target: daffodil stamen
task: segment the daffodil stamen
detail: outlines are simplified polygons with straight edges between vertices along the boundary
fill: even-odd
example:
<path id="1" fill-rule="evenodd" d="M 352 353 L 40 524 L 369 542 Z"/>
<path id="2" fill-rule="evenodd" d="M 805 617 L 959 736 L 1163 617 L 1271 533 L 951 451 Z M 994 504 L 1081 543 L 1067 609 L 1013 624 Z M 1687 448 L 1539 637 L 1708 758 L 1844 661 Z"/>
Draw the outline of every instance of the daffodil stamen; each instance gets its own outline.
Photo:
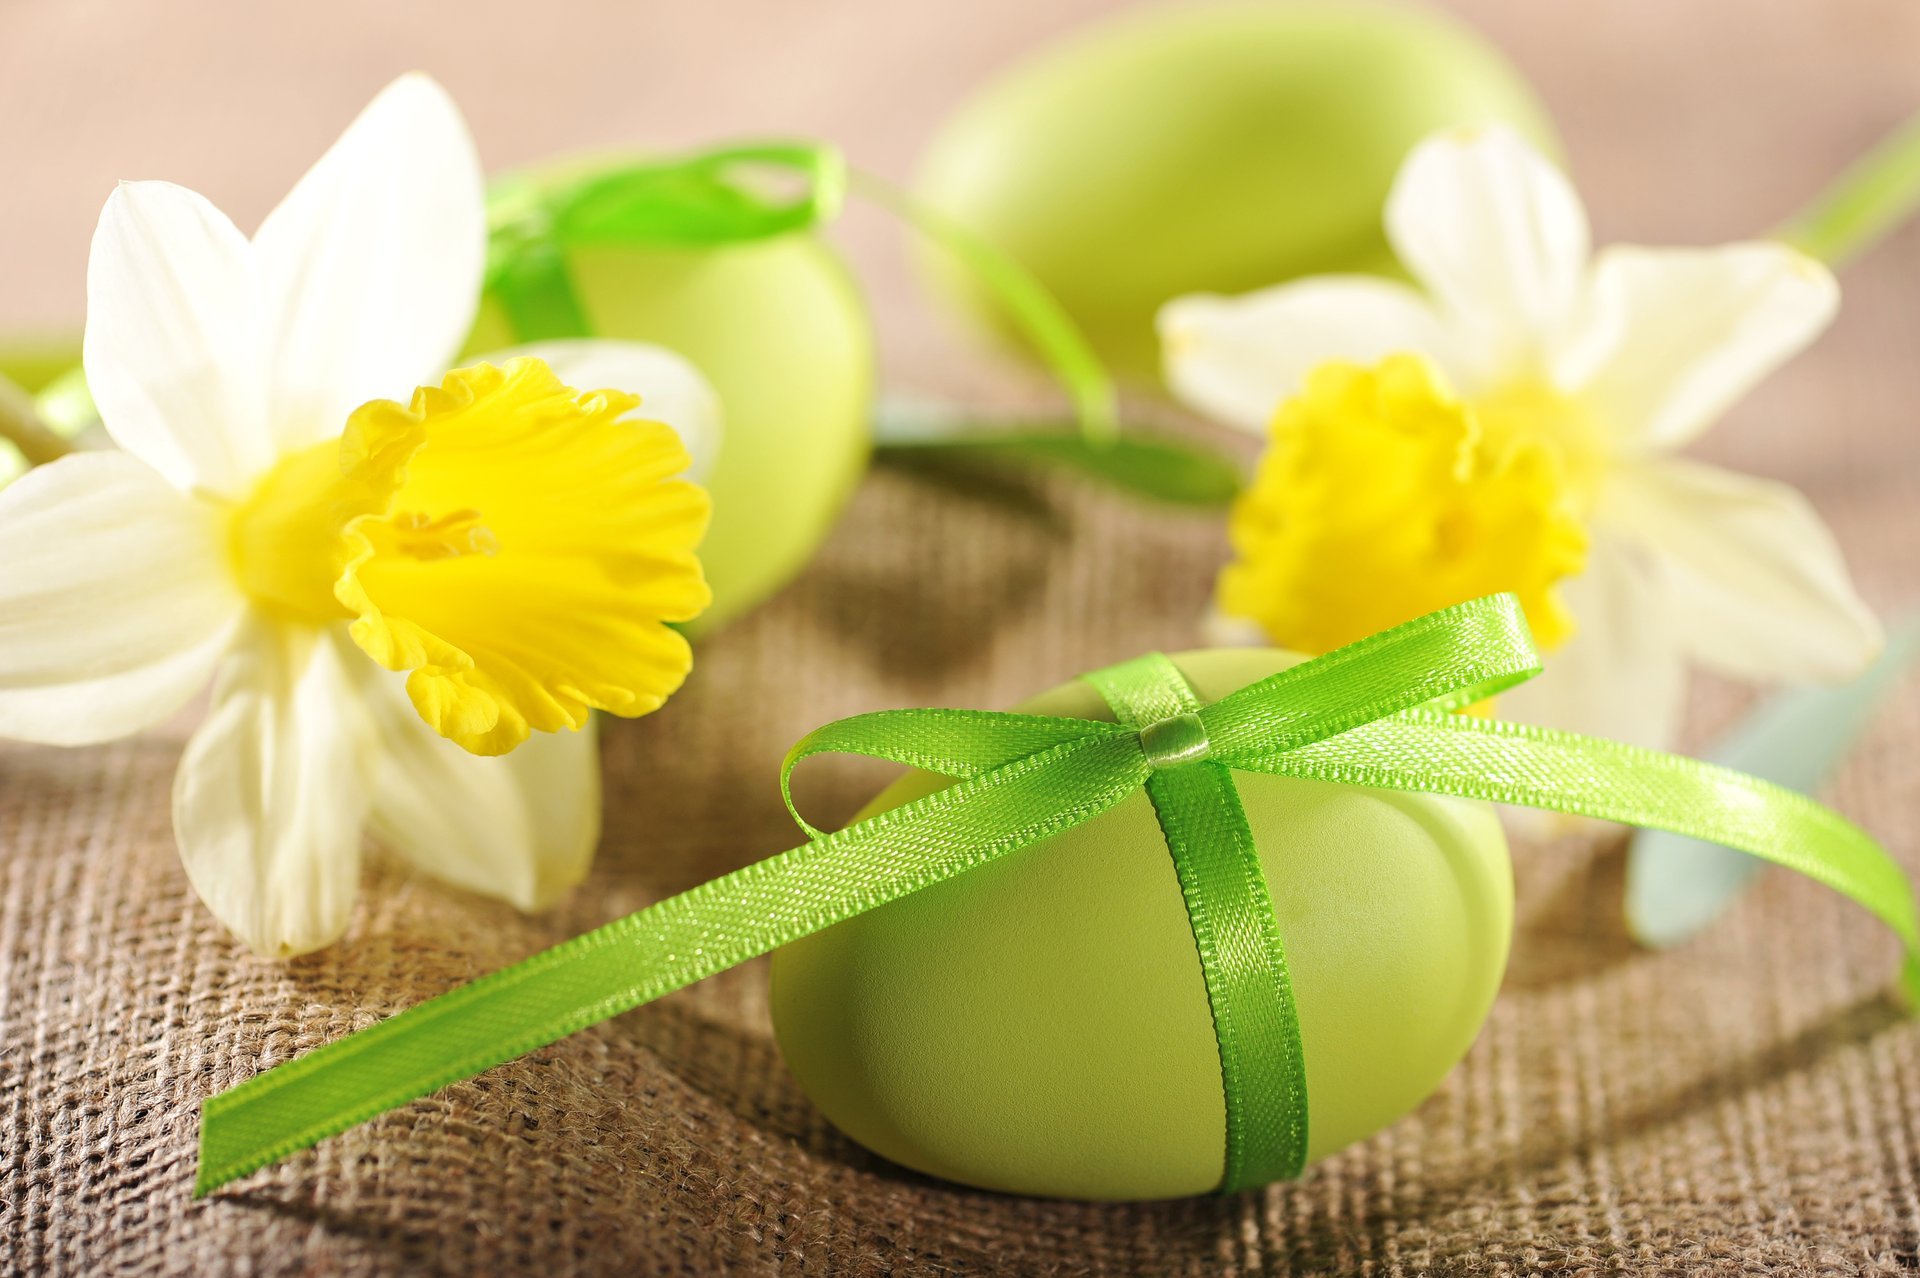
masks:
<path id="1" fill-rule="evenodd" d="M 454 558 L 469 554 L 496 555 L 501 550 L 498 538 L 482 521 L 481 512 L 468 507 L 433 518 L 422 512 L 403 512 L 392 517 L 393 547 L 397 552 L 422 560 Z"/>

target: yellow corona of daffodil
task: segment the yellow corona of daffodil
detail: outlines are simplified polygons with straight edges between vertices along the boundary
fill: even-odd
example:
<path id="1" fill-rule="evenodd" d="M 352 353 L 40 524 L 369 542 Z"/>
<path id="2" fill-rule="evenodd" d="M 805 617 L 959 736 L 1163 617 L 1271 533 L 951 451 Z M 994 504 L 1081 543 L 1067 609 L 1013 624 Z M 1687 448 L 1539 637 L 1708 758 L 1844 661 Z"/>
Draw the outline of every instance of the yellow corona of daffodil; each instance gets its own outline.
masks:
<path id="1" fill-rule="evenodd" d="M 1418 355 L 1395 355 L 1371 369 L 1332 361 L 1311 372 L 1302 393 L 1283 402 L 1250 494 L 1234 510 L 1231 532 L 1237 558 L 1221 575 L 1218 600 L 1225 613 L 1253 620 L 1297 650 L 1323 653 L 1426 612 L 1490 593 L 1507 590 L 1519 596 L 1541 644 L 1558 645 L 1573 627 L 1555 587 L 1583 566 L 1589 541 L 1568 492 L 1575 479 L 1560 452 L 1523 433 L 1504 437 L 1449 391 L 1434 368 Z"/>
<path id="2" fill-rule="evenodd" d="M 1317 653 L 1436 608 L 1494 591 L 1514 591 L 1551 658 L 1544 676 L 1502 698 L 1502 715 L 1657 746 L 1669 745 L 1681 712 L 1686 662 L 1757 680 L 1847 678 L 1874 657 L 1881 637 L 1824 525 L 1793 489 L 1674 457 L 1755 382 L 1810 341 L 1835 313 L 1838 287 L 1825 267 L 1779 243 L 1746 243 L 1706 249 L 1609 248 L 1590 260 L 1586 215 L 1566 178 L 1511 131 L 1496 128 L 1431 138 L 1408 155 L 1385 210 L 1388 235 L 1419 288 L 1372 277 L 1314 277 L 1237 298 L 1194 296 L 1170 302 L 1159 318 L 1168 378 L 1197 410 L 1270 437 L 1268 450 L 1232 518 L 1235 558 L 1219 579 L 1219 610 L 1279 645 Z"/>
<path id="3" fill-rule="evenodd" d="M 363 830 L 422 871 L 534 909 L 580 878 L 598 836 L 599 780 L 591 710 L 638 716 L 658 707 L 689 671 L 688 644 L 668 623 L 694 618 L 709 598 L 694 551 L 708 514 L 682 435 L 711 446 L 713 394 L 685 361 L 653 348 L 582 342 L 446 372 L 473 319 L 484 263 L 486 229 L 478 160 L 457 109 L 433 81 L 408 75 L 385 90 L 248 240 L 204 198 L 163 182 L 123 183 L 107 202 L 91 251 L 84 357 L 90 388 L 118 450 L 74 454 L 29 471 L 0 495 L 0 735 L 66 745 L 99 741 L 151 726 L 181 707 L 214 675 L 212 708 L 184 751 L 174 790 L 174 828 L 189 878 L 214 913 L 258 951 L 286 955 L 325 945 L 345 929 L 359 879 Z M 586 368 L 623 390 L 574 390 L 554 368 Z M 675 425 L 635 418 L 636 390 L 674 408 Z"/>

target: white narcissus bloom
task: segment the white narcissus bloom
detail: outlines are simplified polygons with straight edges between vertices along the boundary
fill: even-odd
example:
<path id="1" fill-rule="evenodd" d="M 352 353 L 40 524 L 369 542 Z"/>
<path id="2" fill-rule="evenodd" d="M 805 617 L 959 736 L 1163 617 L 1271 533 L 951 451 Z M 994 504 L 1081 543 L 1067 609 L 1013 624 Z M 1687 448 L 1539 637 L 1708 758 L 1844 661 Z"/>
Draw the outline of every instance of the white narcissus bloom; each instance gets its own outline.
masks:
<path id="1" fill-rule="evenodd" d="M 706 494 L 678 477 L 692 464 L 673 428 L 630 416 L 638 401 L 623 391 L 576 392 L 554 372 L 657 397 L 705 450 L 717 439 L 716 401 L 697 371 L 668 351 L 611 343 L 572 343 L 449 373 L 477 307 L 487 245 L 482 178 L 473 144 L 454 105 L 431 79 L 410 74 L 386 88 L 248 240 L 203 197 L 164 182 L 123 183 L 107 201 L 91 251 L 84 357 L 90 388 L 118 451 L 78 453 L 32 470 L 0 493 L 0 735 L 57 744 L 95 743 L 159 723 L 215 677 L 212 707 L 185 750 L 174 790 L 174 830 L 191 883 L 216 915 L 257 951 L 287 956 L 329 943 L 345 929 L 360 876 L 363 830 L 425 873 L 532 910 L 581 878 L 599 834 L 599 772 L 591 709 L 635 716 L 656 708 L 687 674 L 687 642 L 666 623 L 696 616 L 708 597 L 693 550 L 706 523 Z"/>
<path id="2" fill-rule="evenodd" d="M 1417 147 L 1404 163 L 1384 212 L 1389 238 L 1419 288 L 1367 276 L 1309 278 L 1237 298 L 1197 295 L 1172 301 L 1159 316 L 1167 374 L 1176 393 L 1201 412 L 1273 438 L 1258 474 L 1234 514 L 1235 560 L 1221 576 L 1219 608 L 1281 645 L 1314 652 L 1469 596 L 1510 589 L 1519 595 L 1549 656 L 1545 675 L 1501 699 L 1501 715 L 1657 747 L 1671 743 L 1682 711 L 1686 662 L 1752 680 L 1843 680 L 1871 661 L 1881 630 L 1854 591 L 1833 537 L 1797 491 L 1674 456 L 1753 385 L 1823 330 L 1837 307 L 1837 285 L 1825 267 L 1782 244 L 1757 242 L 1710 248 L 1611 247 L 1590 258 L 1586 214 L 1566 177 L 1510 130 L 1438 135 Z"/>

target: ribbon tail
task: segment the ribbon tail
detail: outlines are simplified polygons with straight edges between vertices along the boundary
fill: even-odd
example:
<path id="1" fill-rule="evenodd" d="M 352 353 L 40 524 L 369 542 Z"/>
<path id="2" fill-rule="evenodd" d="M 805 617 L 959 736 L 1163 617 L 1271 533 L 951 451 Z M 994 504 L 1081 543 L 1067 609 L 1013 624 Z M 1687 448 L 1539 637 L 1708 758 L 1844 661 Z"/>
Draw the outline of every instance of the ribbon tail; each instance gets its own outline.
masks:
<path id="1" fill-rule="evenodd" d="M 1219 762 L 1196 761 L 1157 768 L 1145 784 L 1173 861 L 1194 938 L 1214 1024 L 1226 1118 L 1221 1192 L 1232 1192 L 1298 1176 L 1306 1163 L 1310 1120 L 1303 1041 L 1276 910 L 1231 772 Z M 1084 676 L 1102 694 L 1121 722 L 1159 736 L 1155 726 L 1184 716 L 1194 724 L 1202 704 L 1172 661 L 1158 653 Z M 1146 746 L 1149 762 L 1158 765 L 1155 745 Z"/>
<path id="2" fill-rule="evenodd" d="M 1077 741 L 1120 732 L 1115 725 L 1079 719 L 956 709 L 910 709 L 870 712 L 833 722 L 808 734 L 791 748 L 781 768 L 781 788 L 790 814 L 809 838 L 823 835 L 801 815 L 790 787 L 798 763 L 821 754 L 854 754 L 898 763 L 959 780 L 1002 767 L 1018 759 Z"/>
<path id="3" fill-rule="evenodd" d="M 675 896 L 284 1064 L 203 1102 L 197 1196 L 384 1112 L 773 949 L 1046 838 L 1098 814 L 1141 787 L 1149 774 L 1137 738 L 1107 736 L 1044 750 Z"/>
<path id="4" fill-rule="evenodd" d="M 1279 924 L 1252 834 L 1228 767 L 1210 762 L 1157 771 L 1146 785 L 1172 854 L 1198 951 L 1216 1031 L 1227 1110 L 1226 1155 L 1219 1192 L 1230 1193 L 1300 1176 L 1307 1161 L 1310 1118 L 1304 1046 Z"/>
<path id="5" fill-rule="evenodd" d="M 1414 709 L 1306 746 L 1264 757 L 1235 759 L 1232 766 L 1277 774 L 1398 790 L 1451 794 L 1657 828 L 1718 844 L 1782 865 L 1837 891 L 1873 913 L 1895 933 L 1907 951 L 1901 981 L 1907 996 L 1920 1006 L 1920 925 L 1912 889 L 1901 867 L 1866 832 L 1807 796 L 1717 765 L 1577 734 Z"/>
<path id="6" fill-rule="evenodd" d="M 1101 362 L 1068 312 L 1032 274 L 996 245 L 939 211 L 873 174 L 850 171 L 851 188 L 904 220 L 959 261 L 994 297 L 1066 391 L 1074 407 L 1083 439 L 1092 447 L 1103 448 L 1117 438 L 1117 393 Z"/>

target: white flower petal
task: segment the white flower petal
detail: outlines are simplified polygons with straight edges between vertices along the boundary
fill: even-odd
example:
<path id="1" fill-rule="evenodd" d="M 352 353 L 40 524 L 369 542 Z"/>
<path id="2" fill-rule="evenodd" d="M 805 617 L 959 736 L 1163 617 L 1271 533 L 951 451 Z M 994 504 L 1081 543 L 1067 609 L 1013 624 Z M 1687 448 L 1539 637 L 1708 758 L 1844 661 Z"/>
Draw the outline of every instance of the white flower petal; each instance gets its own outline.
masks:
<path id="1" fill-rule="evenodd" d="M 1411 351 L 1427 355 L 1447 369 L 1456 361 L 1452 339 L 1429 305 L 1414 289 L 1390 281 L 1362 276 L 1328 276 L 1299 281 L 1232 298 L 1202 294 L 1176 298 L 1161 309 L 1157 321 L 1167 382 L 1182 400 L 1201 413 L 1255 433 L 1265 433 L 1279 405 L 1301 388 L 1310 370 L 1332 359 L 1369 365 L 1391 354 Z"/>
<path id="2" fill-rule="evenodd" d="M 360 686 L 383 741 L 370 828 L 378 840 L 419 870 L 451 884 L 533 911 L 547 906 L 584 877 L 600 832 L 600 771 L 595 723 L 577 732 L 537 733 L 507 756 L 478 757 L 439 736 L 420 717 L 403 691 L 404 680 L 368 663 Z"/>
<path id="3" fill-rule="evenodd" d="M 1543 656 L 1544 673 L 1498 698 L 1498 717 L 1612 739 L 1656 749 L 1671 749 L 1685 712 L 1685 669 L 1682 645 L 1671 621 L 1670 592 L 1656 565 L 1613 537 L 1595 534 L 1585 574 L 1562 585 L 1563 595 L 1576 619 L 1577 631 L 1565 645 Z"/>
<path id="4" fill-rule="evenodd" d="M 1838 306 L 1838 285 L 1827 268 L 1783 244 L 1745 243 L 1713 248 L 1654 249 L 1619 245 L 1603 251 L 1596 262 L 1591 290 L 1556 370 L 1561 385 L 1579 388 L 1621 446 L 1630 449 L 1674 450 L 1698 436 L 1760 379 L 1804 347 L 1830 322 Z"/>
<path id="5" fill-rule="evenodd" d="M 1202 640 L 1208 647 L 1270 647 L 1273 643 L 1261 627 L 1250 619 L 1229 614 L 1220 609 L 1217 604 L 1210 605 L 1202 617 L 1200 629 Z"/>
<path id="6" fill-rule="evenodd" d="M 228 568 L 223 526 L 215 509 L 184 496 L 144 462 L 124 452 L 77 453 L 30 471 L 0 493 L 0 735 L 57 744 L 95 743 L 139 730 L 165 718 L 203 687 L 244 605 Z"/>
<path id="7" fill-rule="evenodd" d="M 471 136 L 446 91 L 424 75 L 409 73 L 383 90 L 262 224 L 253 242 L 263 287 L 273 424 L 283 451 L 337 436 L 353 409 L 373 398 L 405 398 L 416 385 L 436 383 L 460 349 L 473 319 L 484 270 L 486 235 L 482 174 Z"/>
<path id="8" fill-rule="evenodd" d="M 174 825 L 185 868 L 198 894 L 216 916 L 256 952 L 284 957 L 317 949 L 337 939 L 347 926 L 360 875 L 362 830 L 371 795 L 376 747 L 346 663 L 365 661 L 334 632 L 261 623 L 251 627 L 219 674 L 212 709 L 184 752 L 174 786 Z"/>
<path id="9" fill-rule="evenodd" d="M 122 183 L 107 200 L 92 242 L 87 279 L 88 308 L 83 355 L 89 390 L 113 439 L 183 490 L 198 488 L 236 497 L 275 459 L 262 378 L 259 295 L 251 247 L 229 220 L 203 197 L 167 182 Z"/>
<path id="10" fill-rule="evenodd" d="M 640 395 L 642 403 L 630 418 L 664 422 L 678 433 L 693 462 L 686 477 L 702 483 L 711 472 L 723 442 L 723 409 L 718 394 L 698 368 L 681 355 L 664 347 L 638 342 L 590 339 L 536 343 L 484 356 L 493 364 L 524 355 L 543 359 L 567 385 L 582 391 L 613 389 Z"/>
<path id="11" fill-rule="evenodd" d="M 1591 244 L 1584 209 L 1565 174 L 1508 127 L 1499 125 L 1440 134 L 1418 145 L 1404 162 L 1388 200 L 1385 217 L 1388 236 L 1403 264 L 1426 286 L 1442 313 L 1458 323 L 1471 342 L 1479 374 L 1487 380 L 1530 373 L 1550 355 L 1580 298 Z"/>
<path id="12" fill-rule="evenodd" d="M 1738 677 L 1760 681 L 1844 680 L 1857 675 L 1879 654 L 1883 638 L 1878 621 L 1856 593 L 1834 537 L 1802 495 L 1791 487 L 1676 458 L 1645 462 L 1620 472 L 1610 487 L 1604 517 L 1643 541 L 1648 553 L 1658 556 L 1675 587 L 1669 609 L 1691 656 L 1700 664 Z"/>

